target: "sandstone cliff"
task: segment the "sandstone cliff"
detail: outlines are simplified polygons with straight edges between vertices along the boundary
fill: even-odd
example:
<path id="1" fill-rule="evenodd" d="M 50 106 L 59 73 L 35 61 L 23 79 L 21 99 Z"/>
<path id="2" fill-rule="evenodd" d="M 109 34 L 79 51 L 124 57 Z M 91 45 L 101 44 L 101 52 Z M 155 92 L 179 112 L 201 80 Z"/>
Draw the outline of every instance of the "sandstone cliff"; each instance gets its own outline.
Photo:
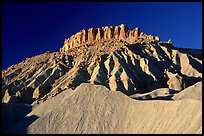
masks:
<path id="1" fill-rule="evenodd" d="M 157 36 L 146 35 L 145 33 L 139 31 L 141 30 L 138 27 L 133 30 L 130 30 L 126 25 L 122 24 L 118 26 L 107 26 L 100 28 L 91 28 L 87 30 L 84 29 L 79 32 L 78 32 L 70 37 L 65 39 L 63 47 L 59 50 L 62 52 L 65 52 L 72 48 L 80 46 L 83 44 L 87 44 L 92 42 L 94 41 L 98 41 L 103 40 L 107 41 L 112 39 L 121 41 L 125 41 L 128 43 L 132 44 L 137 42 L 137 40 L 142 38 L 148 41 L 159 41 L 159 37 Z"/>

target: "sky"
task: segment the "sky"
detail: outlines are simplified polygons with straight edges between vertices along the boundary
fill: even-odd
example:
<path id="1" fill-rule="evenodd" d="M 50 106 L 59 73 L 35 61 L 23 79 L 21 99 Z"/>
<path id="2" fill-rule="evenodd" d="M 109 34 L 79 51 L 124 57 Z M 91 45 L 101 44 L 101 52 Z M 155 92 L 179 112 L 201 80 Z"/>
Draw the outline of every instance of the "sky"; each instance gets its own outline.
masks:
<path id="1" fill-rule="evenodd" d="M 69 37 L 82 29 L 95 28 L 105 26 L 116 26 L 122 24 L 126 24 L 132 31 L 135 27 L 139 27 L 141 31 L 149 35 L 159 36 L 161 41 L 166 41 L 171 39 L 175 47 L 186 48 L 191 48 L 202 49 L 202 2 L 75 2 L 77 3 L 71 2 L 2 2 L 2 70 L 7 68 L 14 64 L 19 63 L 27 58 L 44 53 L 47 51 L 56 52 L 63 46 L 64 39 Z"/>

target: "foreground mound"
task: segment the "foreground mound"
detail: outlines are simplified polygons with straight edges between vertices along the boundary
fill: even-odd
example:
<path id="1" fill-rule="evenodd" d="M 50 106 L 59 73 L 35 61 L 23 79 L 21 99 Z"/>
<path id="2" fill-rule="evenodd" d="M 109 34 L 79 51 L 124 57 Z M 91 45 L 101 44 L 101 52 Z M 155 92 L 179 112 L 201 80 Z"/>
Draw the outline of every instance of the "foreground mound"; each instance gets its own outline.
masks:
<path id="1" fill-rule="evenodd" d="M 202 133 L 202 104 L 200 100 L 189 99 L 174 101 L 162 101 L 158 100 L 152 101 L 140 101 L 132 99 L 120 92 L 112 91 L 108 90 L 106 87 L 99 85 L 94 85 L 86 83 L 83 83 L 73 91 L 71 90 L 67 90 L 50 99 L 36 107 L 25 118 L 20 121 L 13 131 L 13 133 L 61 133 Z M 29 118 L 35 116 L 35 120 L 30 121 Z"/>

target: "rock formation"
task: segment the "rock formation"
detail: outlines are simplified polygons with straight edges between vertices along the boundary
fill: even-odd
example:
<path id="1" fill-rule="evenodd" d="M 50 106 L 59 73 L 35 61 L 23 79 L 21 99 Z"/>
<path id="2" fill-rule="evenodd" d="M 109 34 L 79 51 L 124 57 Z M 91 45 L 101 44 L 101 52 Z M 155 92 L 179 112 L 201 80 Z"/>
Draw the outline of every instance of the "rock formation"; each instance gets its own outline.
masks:
<path id="1" fill-rule="evenodd" d="M 107 26 L 100 28 L 91 28 L 87 30 L 83 29 L 82 31 L 78 32 L 74 35 L 67 39 L 65 39 L 63 47 L 60 50 L 60 52 L 65 52 L 69 50 L 70 48 L 74 48 L 80 46 L 83 44 L 90 43 L 94 41 L 107 40 L 115 39 L 116 40 L 126 41 L 129 43 L 135 43 L 138 38 L 143 38 L 150 41 L 159 41 L 159 37 L 157 36 L 153 36 L 144 34 L 143 32 L 141 33 L 139 28 L 135 28 L 133 31 L 128 28 L 127 25 L 122 24 L 118 26 Z"/>

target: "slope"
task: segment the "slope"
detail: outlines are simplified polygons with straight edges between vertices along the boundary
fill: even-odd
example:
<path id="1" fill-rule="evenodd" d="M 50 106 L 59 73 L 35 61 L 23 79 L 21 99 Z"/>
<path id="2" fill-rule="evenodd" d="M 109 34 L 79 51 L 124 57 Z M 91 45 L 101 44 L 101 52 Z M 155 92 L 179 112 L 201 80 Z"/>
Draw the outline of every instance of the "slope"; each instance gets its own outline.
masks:
<path id="1" fill-rule="evenodd" d="M 141 133 L 145 134 L 153 133 L 157 134 L 162 133 L 166 134 L 169 133 L 202 133 L 202 103 L 197 100 L 190 99 L 174 101 L 142 101 L 134 100 L 130 98 L 122 93 L 109 90 L 105 87 L 100 85 L 95 85 L 84 83 L 79 86 L 73 91 L 65 91 L 56 96 L 56 99 L 52 98 L 43 103 L 37 107 L 23 120 L 17 125 L 14 131 L 20 133 Z M 25 124 L 27 118 L 35 115 L 39 118 L 25 128 L 24 129 L 22 124 Z M 45 107 L 49 104 L 54 102 L 53 106 L 47 109 L 41 107 Z M 58 99 L 61 97 L 63 99 Z"/>

